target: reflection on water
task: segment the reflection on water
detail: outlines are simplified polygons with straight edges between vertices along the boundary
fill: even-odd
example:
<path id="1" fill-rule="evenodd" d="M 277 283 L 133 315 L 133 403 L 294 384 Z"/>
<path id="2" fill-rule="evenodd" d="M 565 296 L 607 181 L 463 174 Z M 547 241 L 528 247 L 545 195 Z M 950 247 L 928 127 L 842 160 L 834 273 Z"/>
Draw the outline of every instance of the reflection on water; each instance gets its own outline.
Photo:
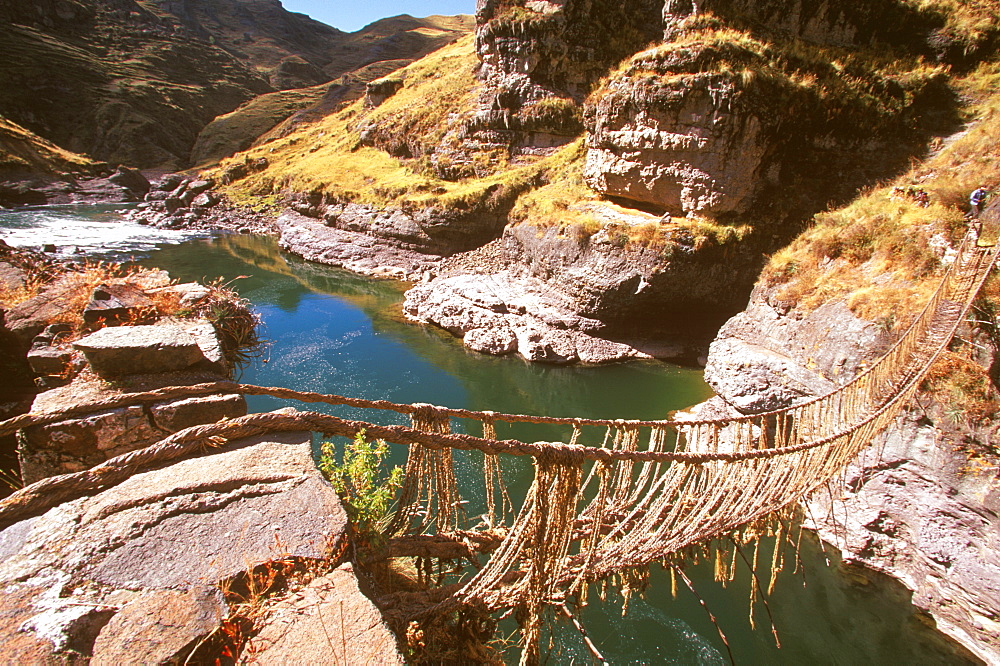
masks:
<path id="1" fill-rule="evenodd" d="M 466 351 L 454 338 L 436 329 L 406 323 L 399 312 L 403 287 L 307 263 L 278 252 L 274 240 L 258 237 L 232 236 L 162 248 L 147 261 L 184 280 L 240 277 L 233 285 L 259 307 L 266 325 L 266 337 L 274 341 L 269 362 L 248 368 L 244 381 L 402 402 L 430 402 L 446 406 L 505 412 L 612 418 L 661 418 L 706 398 L 710 393 L 697 370 L 648 361 L 600 367 L 559 367 L 532 365 L 515 358 L 495 358 Z M 892 663 L 930 664 L 961 661 L 937 634 L 918 621 L 906 590 L 897 583 L 868 572 L 864 577 L 828 562 L 817 544 L 807 537 L 802 545 L 803 572 L 784 571 L 769 602 L 783 647 L 777 650 L 762 606 L 755 610 L 756 629 L 748 622 L 749 572 L 741 565 L 736 579 L 725 588 L 714 581 L 710 564 L 690 566 L 689 574 L 728 637 L 738 664 L 837 664 Z M 595 592 L 581 618 L 604 656 L 615 664 L 724 664 L 729 660 L 717 632 L 697 599 L 682 586 L 674 600 L 668 574 L 656 569 L 644 598 L 632 600 L 629 614 L 622 618 L 620 600 L 612 590 L 604 603 Z M 590 663 L 591 659 L 574 629 L 561 624 L 552 638 L 552 663 Z M 520 426 L 497 433 L 502 437 L 565 441 L 569 433 L 554 427 Z M 504 459 L 505 474 L 522 493 L 530 478 L 530 460 Z M 467 481 L 480 478 L 481 455 L 463 453 L 457 457 L 458 474 Z M 254 397 L 251 408 L 260 411 L 285 405 L 282 401 Z M 323 407 L 342 416 L 372 420 L 374 415 L 345 408 Z M 404 423 L 402 416 L 384 415 L 381 422 Z M 771 544 L 763 545 L 760 559 L 769 563 Z M 482 499 L 469 492 L 472 510 Z M 396 449 L 394 462 L 402 463 L 405 453 Z"/>

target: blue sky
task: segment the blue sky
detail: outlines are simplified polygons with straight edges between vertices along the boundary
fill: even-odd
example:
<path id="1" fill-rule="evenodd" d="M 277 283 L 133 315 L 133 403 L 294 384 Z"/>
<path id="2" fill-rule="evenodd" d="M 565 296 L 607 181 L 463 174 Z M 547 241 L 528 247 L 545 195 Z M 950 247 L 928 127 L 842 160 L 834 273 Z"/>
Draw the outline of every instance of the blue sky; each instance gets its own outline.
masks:
<path id="1" fill-rule="evenodd" d="M 317 20 L 347 32 L 353 32 L 378 19 L 404 14 L 420 17 L 438 14 L 442 15 L 471 14 L 475 12 L 475 0 L 366 0 L 345 2 L 340 0 L 282 0 L 283 7 L 287 10 L 306 14 Z"/>

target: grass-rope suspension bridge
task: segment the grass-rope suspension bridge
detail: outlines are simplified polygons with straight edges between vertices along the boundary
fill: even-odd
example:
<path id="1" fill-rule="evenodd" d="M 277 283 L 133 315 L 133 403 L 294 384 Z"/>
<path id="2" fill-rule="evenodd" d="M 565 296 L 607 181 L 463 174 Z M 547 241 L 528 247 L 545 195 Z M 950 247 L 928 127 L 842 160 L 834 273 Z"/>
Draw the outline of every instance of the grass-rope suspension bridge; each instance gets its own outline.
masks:
<path id="1" fill-rule="evenodd" d="M 113 486 L 143 468 L 186 456 L 227 440 L 281 431 L 310 431 L 349 438 L 364 429 L 367 437 L 410 447 L 404 480 L 390 532 L 394 535 L 458 535 L 466 543 L 476 528 L 465 514 L 453 463 L 454 451 L 481 451 L 486 512 L 482 521 L 495 536 L 488 559 L 436 606 L 458 607 L 463 604 L 490 611 L 519 607 L 525 610 L 523 663 L 538 662 L 542 611 L 549 606 L 563 607 L 571 598 L 585 598 L 589 584 L 620 576 L 627 598 L 630 574 L 658 561 L 667 564 L 686 550 L 773 520 L 831 481 L 896 418 L 952 339 L 996 262 L 1000 245 L 981 245 L 975 232 L 968 233 L 925 308 L 889 351 L 850 381 L 827 394 L 777 411 L 717 420 L 603 420 L 503 414 L 418 404 L 411 405 L 221 382 L 127 394 L 55 414 L 26 414 L 0 423 L 0 436 L 26 427 L 56 422 L 72 415 L 178 397 L 223 393 L 258 395 L 408 414 L 412 427 L 352 421 L 325 414 L 287 410 L 256 414 L 180 431 L 147 448 L 118 456 L 86 471 L 43 479 L 0 501 L 0 529 L 65 501 Z M 534 478 L 519 508 L 510 501 L 498 457 L 502 455 L 530 456 L 534 463 Z M 496 423 L 548 424 L 566 427 L 568 443 L 497 440 Z M 603 447 L 577 444 L 582 427 L 605 428 Z M 452 418 L 478 422 L 482 437 L 452 432 Z"/>

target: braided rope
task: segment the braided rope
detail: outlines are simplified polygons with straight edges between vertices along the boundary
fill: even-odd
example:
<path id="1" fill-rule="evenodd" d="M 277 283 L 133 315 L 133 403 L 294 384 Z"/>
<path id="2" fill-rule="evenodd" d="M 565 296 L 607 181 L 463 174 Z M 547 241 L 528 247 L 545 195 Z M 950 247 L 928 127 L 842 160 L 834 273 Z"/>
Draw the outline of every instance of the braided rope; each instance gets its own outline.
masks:
<path id="1" fill-rule="evenodd" d="M 0 528 L 70 499 L 109 488 L 141 470 L 235 439 L 274 432 L 304 430 L 350 438 L 363 429 L 368 437 L 411 447 L 405 488 L 395 528 L 413 533 L 435 525 L 438 531 L 455 530 L 464 519 L 451 459 L 452 450 L 477 450 L 487 455 L 484 476 L 490 522 L 495 518 L 496 484 L 506 496 L 496 456 L 503 454 L 535 458 L 535 479 L 503 540 L 483 568 L 442 604 L 474 601 L 489 609 L 524 605 L 527 612 L 525 659 L 536 660 L 542 606 L 565 603 L 568 594 L 586 595 L 587 584 L 621 573 L 626 594 L 642 577 L 630 578 L 624 573 L 719 536 L 746 529 L 785 510 L 831 480 L 897 416 L 951 340 L 997 261 L 1000 246 L 978 247 L 970 233 L 921 314 L 883 356 L 848 383 L 827 394 L 780 410 L 725 419 L 637 421 L 516 415 L 371 400 L 225 382 L 217 382 L 115 396 L 56 414 L 28 414 L 0 423 L 0 436 L 20 428 L 54 423 L 72 415 L 174 398 L 221 393 L 239 393 L 410 414 L 412 426 L 371 424 L 319 413 L 282 410 L 187 428 L 147 448 L 121 455 L 86 471 L 44 479 L 0 501 Z M 570 443 L 496 440 L 495 422 L 571 425 Z M 585 446 L 576 443 L 582 426 L 607 427 L 604 447 Z M 476 419 L 483 425 L 483 438 L 451 432 L 450 418 Z M 650 429 L 647 448 L 640 448 L 640 429 Z M 671 450 L 667 430 L 676 434 Z"/>

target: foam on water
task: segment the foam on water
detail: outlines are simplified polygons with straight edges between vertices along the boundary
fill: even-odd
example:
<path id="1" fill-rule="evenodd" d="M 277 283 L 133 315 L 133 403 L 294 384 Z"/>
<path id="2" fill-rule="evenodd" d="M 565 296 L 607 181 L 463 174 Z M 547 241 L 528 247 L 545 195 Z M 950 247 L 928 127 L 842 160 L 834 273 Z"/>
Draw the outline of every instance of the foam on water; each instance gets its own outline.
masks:
<path id="1" fill-rule="evenodd" d="M 175 243 L 203 236 L 207 233 L 187 230 L 159 229 L 124 219 L 121 213 L 133 207 L 130 203 L 114 205 L 63 205 L 28 208 L 0 212 L 0 237 L 10 246 L 39 248 L 47 244 L 56 245 L 59 253 L 65 255 L 78 253 L 103 258 L 120 258 L 149 253 L 164 243 Z"/>

